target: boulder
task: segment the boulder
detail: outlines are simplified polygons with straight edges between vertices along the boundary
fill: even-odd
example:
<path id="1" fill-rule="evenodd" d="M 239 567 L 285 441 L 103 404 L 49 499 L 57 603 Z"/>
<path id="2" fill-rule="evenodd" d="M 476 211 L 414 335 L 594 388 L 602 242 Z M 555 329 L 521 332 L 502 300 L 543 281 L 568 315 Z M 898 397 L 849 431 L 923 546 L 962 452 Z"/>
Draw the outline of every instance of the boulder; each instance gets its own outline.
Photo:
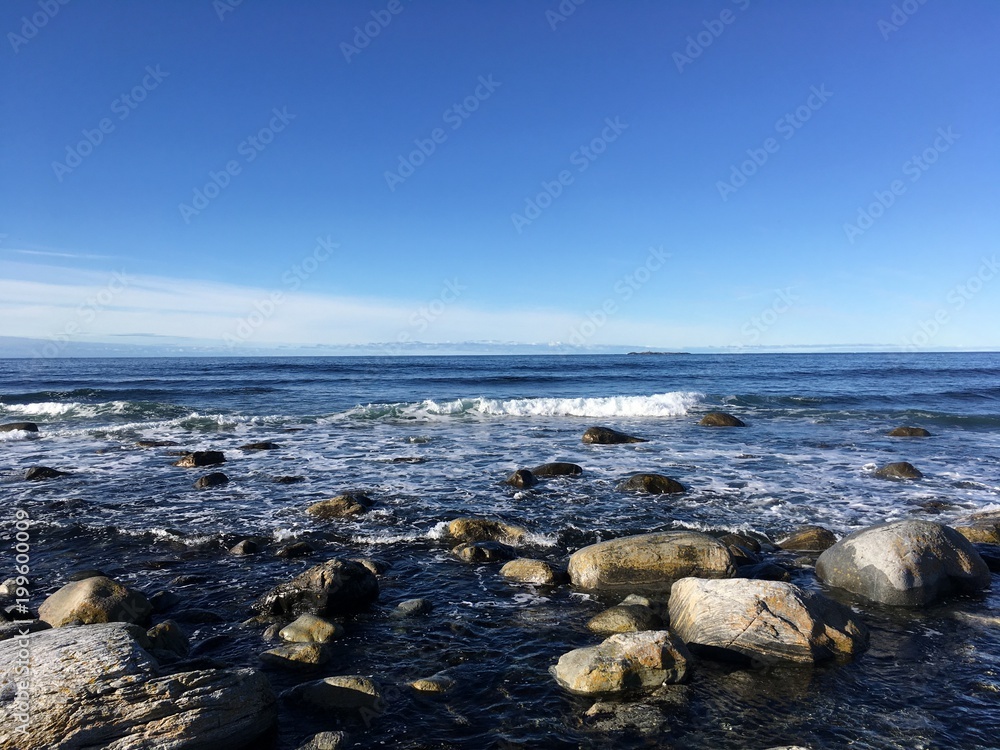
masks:
<path id="1" fill-rule="evenodd" d="M 700 420 L 699 425 L 703 426 L 718 427 L 745 427 L 746 425 L 743 421 L 730 414 L 722 412 L 709 412 Z"/>
<path id="2" fill-rule="evenodd" d="M 128 588 L 107 577 L 99 576 L 68 583 L 47 598 L 39 608 L 39 618 L 56 628 L 79 621 L 84 624 L 119 622 L 142 624 L 147 623 L 152 612 L 152 606 L 143 594 Z"/>
<path id="3" fill-rule="evenodd" d="M 467 518 L 457 518 L 450 522 L 447 528 L 447 536 L 458 542 L 469 542 L 494 541 L 512 545 L 519 545 L 529 533 L 522 527 L 508 524 L 498 521 L 481 518 Z"/>
<path id="4" fill-rule="evenodd" d="M 406 600 L 398 604 L 395 609 L 391 612 L 390 617 L 397 619 L 402 619 L 429 614 L 433 609 L 433 604 L 429 600 L 422 598 L 415 598 Z"/>
<path id="5" fill-rule="evenodd" d="M 589 444 L 599 444 L 603 445 L 616 444 L 638 443 L 649 442 L 645 439 L 633 436 L 605 427 L 595 426 L 587 429 L 582 437 L 582 442 Z"/>
<path id="6" fill-rule="evenodd" d="M 930 437 L 931 433 L 927 430 L 923 428 L 910 426 L 902 426 L 893 429 L 887 433 L 888 436 L 893 437 Z"/>
<path id="7" fill-rule="evenodd" d="M 299 750 L 340 750 L 347 747 L 348 736 L 345 732 L 339 731 L 325 731 L 315 735 L 307 742 L 296 749 Z"/>
<path id="8" fill-rule="evenodd" d="M 229 554 L 237 556 L 245 556 L 259 553 L 260 549 L 258 542 L 252 539 L 246 539 L 239 542 L 228 550 Z"/>
<path id="9" fill-rule="evenodd" d="M 283 641 L 291 643 L 326 643 L 343 636 L 345 631 L 342 625 L 334 623 L 312 614 L 303 614 L 290 624 L 279 630 L 278 635 Z"/>
<path id="10" fill-rule="evenodd" d="M 624 481 L 617 487 L 618 491 L 633 491 L 651 494 L 676 494 L 685 492 L 686 488 L 682 484 L 667 476 L 650 473 L 639 473 Z"/>
<path id="11" fill-rule="evenodd" d="M 669 609 L 671 627 L 690 647 L 724 655 L 735 655 L 765 663 L 794 662 L 807 663 L 854 656 L 868 647 L 868 629 L 848 608 L 822 595 L 785 582 L 740 579 L 716 580 L 687 578 L 676 582 L 670 594 Z"/>
<path id="12" fill-rule="evenodd" d="M 275 556 L 284 559 L 294 559 L 311 555 L 316 551 L 315 547 L 310 543 L 303 541 L 298 541 L 282 547 L 275 553 Z"/>
<path id="13" fill-rule="evenodd" d="M 836 536 L 829 530 L 821 526 L 807 525 L 799 528 L 777 542 L 777 546 L 784 550 L 820 552 L 824 551 L 835 544 L 837 540 Z"/>
<path id="14" fill-rule="evenodd" d="M 298 701 L 322 710 L 346 711 L 377 710 L 382 706 L 382 693 L 379 684 L 368 677 L 353 675 L 341 675 L 298 685 L 283 694 L 284 698 Z"/>
<path id="15" fill-rule="evenodd" d="M 878 469 L 873 473 L 876 477 L 895 480 L 900 479 L 918 479 L 922 477 L 922 473 L 911 464 L 907 462 L 893 462 Z"/>
<path id="16" fill-rule="evenodd" d="M 150 642 L 153 653 L 158 656 L 158 652 L 166 652 L 178 658 L 186 657 L 191 649 L 188 638 L 178 624 L 172 620 L 166 620 L 149 629 L 146 634 Z"/>
<path id="17" fill-rule="evenodd" d="M 550 462 L 532 468 L 531 472 L 537 477 L 578 476 L 583 473 L 582 467 L 574 463 L 562 462 Z"/>
<path id="18" fill-rule="evenodd" d="M 566 575 L 564 571 L 557 570 L 546 561 L 526 558 L 517 558 L 506 563 L 500 570 L 500 575 L 511 581 L 539 585 L 557 585 L 565 581 Z"/>
<path id="19" fill-rule="evenodd" d="M 586 625 L 588 629 L 594 632 L 605 634 L 657 630 L 663 627 L 662 619 L 648 606 L 640 604 L 622 604 L 610 608 L 596 615 L 589 620 Z"/>
<path id="20" fill-rule="evenodd" d="M 204 489 L 226 485 L 230 481 L 227 475 L 221 472 L 213 472 L 199 478 L 194 484 L 195 489 Z"/>
<path id="21" fill-rule="evenodd" d="M 974 593 L 990 587 L 990 574 L 988 568 L 972 544 L 954 529 L 928 521 L 903 520 L 874 526 L 854 532 L 821 554 L 816 564 L 816 574 L 828 585 L 849 591 L 871 601 L 898 606 L 923 606 L 951 593 Z"/>
<path id="22" fill-rule="evenodd" d="M 27 432 L 36 433 L 39 431 L 36 423 L 23 421 L 25 422 L 16 422 L 0 424 L 0 432 L 22 431 Z"/>
<path id="23" fill-rule="evenodd" d="M 322 616 L 336 615 L 355 611 L 366 607 L 378 597 L 379 588 L 376 576 L 364 566 L 356 562 L 334 558 L 304 572 L 291 581 L 276 586 L 255 603 L 254 608 L 264 614 L 292 617 L 307 613 Z"/>
<path id="24" fill-rule="evenodd" d="M 443 693 L 448 691 L 454 686 L 455 682 L 452 678 L 442 673 L 438 673 L 429 677 L 415 680 L 409 683 L 409 686 L 416 691 L 422 693 Z"/>
<path id="25" fill-rule="evenodd" d="M 269 650 L 260 654 L 259 658 L 266 666 L 279 669 L 298 671 L 312 671 L 330 662 L 330 652 L 323 643 L 290 643 Z"/>
<path id="26" fill-rule="evenodd" d="M 54 469 L 50 467 L 42 466 L 35 466 L 26 470 L 23 478 L 27 481 L 38 481 L 52 479 L 66 475 L 70 472 L 65 472 Z"/>
<path id="27" fill-rule="evenodd" d="M 253 442 L 240 446 L 240 450 L 247 451 L 256 451 L 275 450 L 281 447 L 276 443 L 268 441 L 263 441 L 261 442 Z"/>
<path id="28" fill-rule="evenodd" d="M 499 542 L 485 541 L 481 542 L 464 543 L 453 548 L 452 553 L 465 562 L 474 563 L 485 563 L 502 562 L 512 560 L 516 557 L 515 551 L 509 546 Z"/>
<path id="29" fill-rule="evenodd" d="M 681 682 L 686 678 L 690 654 L 682 641 L 669 630 L 615 634 L 596 646 L 576 649 L 563 655 L 551 670 L 552 675 L 563 688 L 575 694 L 598 695 L 651 690 L 664 684 Z"/>
<path id="30" fill-rule="evenodd" d="M 348 492 L 329 499 L 317 502 L 308 507 L 306 512 L 310 515 L 321 520 L 328 520 L 356 516 L 365 513 L 374 505 L 374 501 L 364 494 L 359 492 Z"/>
<path id="31" fill-rule="evenodd" d="M 533 473 L 527 469 L 518 469 L 506 478 L 505 483 L 516 488 L 523 489 L 532 487 L 537 484 L 537 480 Z"/>
<path id="32" fill-rule="evenodd" d="M 606 590 L 637 590 L 668 591 L 674 581 L 691 576 L 711 578 L 726 578 L 734 576 L 735 568 L 733 556 L 725 544 L 706 534 L 690 531 L 672 531 L 626 537 L 598 543 L 581 549 L 571 555 L 568 570 L 572 583 L 583 589 Z"/>
<path id="33" fill-rule="evenodd" d="M 303 476 L 291 475 L 281 475 L 273 478 L 273 482 L 281 484 L 291 484 L 304 482 L 307 479 Z"/>
<path id="34" fill-rule="evenodd" d="M 221 451 L 194 451 L 186 454 L 173 464 L 176 466 L 186 468 L 192 468 L 222 464 L 226 461 L 224 455 Z"/>
<path id="35" fill-rule="evenodd" d="M 24 646 L 18 638 L 0 643 L 0 695 L 11 696 L 0 702 L 0 747 L 21 750 L 47 750 L 51 748 L 105 748 L 109 750 L 151 748 L 203 750 L 248 746 L 273 726 L 277 717 L 276 698 L 265 676 L 251 669 L 201 670 L 158 676 L 156 662 L 144 648 L 148 643 L 143 632 L 134 626 L 117 623 L 41 631 L 26 637 L 31 683 L 26 732 L 21 733 L 17 693 L 19 653 Z"/>

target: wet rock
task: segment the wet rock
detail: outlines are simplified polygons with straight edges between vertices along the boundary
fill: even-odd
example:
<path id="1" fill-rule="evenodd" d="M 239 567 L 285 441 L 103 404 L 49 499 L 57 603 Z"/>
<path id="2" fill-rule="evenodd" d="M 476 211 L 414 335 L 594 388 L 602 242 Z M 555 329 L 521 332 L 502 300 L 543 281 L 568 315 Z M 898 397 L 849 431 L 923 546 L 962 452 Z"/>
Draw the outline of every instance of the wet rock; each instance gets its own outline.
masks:
<path id="1" fill-rule="evenodd" d="M 699 425 L 703 426 L 718 427 L 745 427 L 746 425 L 743 421 L 730 414 L 722 412 L 709 412 L 700 420 Z"/>
<path id="2" fill-rule="evenodd" d="M 36 433 L 39 431 L 36 423 L 24 421 L 22 422 L 16 422 L 0 424 L 0 432 L 22 431 L 27 432 Z"/>
<path id="3" fill-rule="evenodd" d="M 188 638 L 178 624 L 172 620 L 166 620 L 149 629 L 146 634 L 154 654 L 158 651 L 167 652 L 177 657 L 182 658 L 187 656 L 190 650 L 190 646 Z"/>
<path id="4" fill-rule="evenodd" d="M 917 479 L 923 477 L 922 473 L 911 464 L 907 462 L 893 462 L 878 469 L 873 473 L 877 477 L 887 479 Z"/>
<path id="5" fill-rule="evenodd" d="M 199 478 L 194 484 L 195 489 L 204 489 L 211 488 L 228 484 L 230 480 L 227 475 L 221 472 L 213 472 Z"/>
<path id="6" fill-rule="evenodd" d="M 187 453 L 174 463 L 175 466 L 186 468 L 194 468 L 221 464 L 225 462 L 225 458 L 223 453 L 219 451 L 197 451 Z"/>
<path id="7" fill-rule="evenodd" d="M 267 666 L 279 669 L 295 671 L 309 671 L 317 669 L 330 661 L 330 652 L 324 644 L 316 643 L 290 643 L 265 651 L 259 655 L 260 661 Z"/>
<path id="8" fill-rule="evenodd" d="M 200 748 L 247 747 L 274 725 L 277 716 L 276 698 L 265 676 L 251 669 L 202 670 L 159 676 L 156 663 L 144 647 L 149 643 L 141 629 L 120 623 L 40 631 L 29 636 L 31 691 L 28 731 L 20 734 L 6 702 L 2 710 L 7 719 L 0 728 L 0 747 L 22 750 L 47 750 L 51 748 Z M 17 639 L 0 643 L 0 693 L 11 697 L 16 691 L 19 643 Z"/>
<path id="9" fill-rule="evenodd" d="M 1000 572 L 1000 545 L 992 543 L 979 543 L 973 544 L 991 572 Z"/>
<path id="10" fill-rule="evenodd" d="M 392 567 L 390 564 L 382 560 L 378 560 L 373 558 L 351 558 L 351 561 L 360 564 L 377 576 L 381 576 Z"/>
<path id="11" fill-rule="evenodd" d="M 461 544 L 452 549 L 452 553 L 464 561 L 470 563 L 488 563 L 508 561 L 517 557 L 514 549 L 500 542 L 487 541 Z"/>
<path id="12" fill-rule="evenodd" d="M 971 525 L 956 525 L 952 527 L 964 537 L 971 542 L 978 544 L 1000 544 L 1000 523 L 989 520 L 982 519 L 974 521 Z"/>
<path id="13" fill-rule="evenodd" d="M 660 738 L 670 730 L 667 717 L 659 707 L 642 702 L 596 701 L 584 714 L 586 725 L 593 730 L 603 733 L 625 733 L 652 738 Z"/>
<path id="14" fill-rule="evenodd" d="M 374 501 L 365 494 L 358 492 L 348 492 L 327 500 L 323 500 L 313 504 L 307 508 L 306 512 L 310 515 L 321 520 L 327 520 L 350 517 L 360 515 L 366 512 L 374 505 Z"/>
<path id="15" fill-rule="evenodd" d="M 161 590 L 156 592 L 148 598 L 150 604 L 154 612 L 158 613 L 162 613 L 174 607 L 182 601 L 181 597 L 167 590 Z"/>
<path id="16" fill-rule="evenodd" d="M 754 537 L 744 534 L 730 532 L 719 536 L 719 540 L 731 548 L 735 546 L 742 547 L 752 552 L 757 553 L 761 552 L 762 548 L 760 540 Z"/>
<path id="17" fill-rule="evenodd" d="M 650 473 L 640 473 L 633 476 L 619 484 L 618 491 L 634 491 L 652 494 L 676 494 L 685 492 L 686 488 L 682 484 L 667 476 Z"/>
<path id="18" fill-rule="evenodd" d="M 893 429 L 887 433 L 888 436 L 893 437 L 930 437 L 931 433 L 927 430 L 919 427 L 906 426 L 902 426 Z"/>
<path id="19" fill-rule="evenodd" d="M 178 442 L 167 440 L 140 440 L 136 442 L 136 446 L 142 448 L 172 447 L 178 445 Z"/>
<path id="20" fill-rule="evenodd" d="M 57 470 L 50 467 L 42 466 L 35 466 L 26 470 L 23 478 L 27 481 L 38 481 L 52 479 L 62 476 L 68 475 L 70 473 Z"/>
<path id="21" fill-rule="evenodd" d="M 438 673 L 429 677 L 416 680 L 409 683 L 409 686 L 417 692 L 426 693 L 443 693 L 451 690 L 455 683 L 454 679 L 442 673 Z"/>
<path id="22" fill-rule="evenodd" d="M 264 614 L 292 617 L 308 613 L 323 617 L 347 613 L 365 608 L 378 597 L 379 589 L 377 578 L 370 570 L 356 562 L 335 558 L 309 569 L 289 582 L 277 585 L 255 603 L 254 608 Z"/>
<path id="23" fill-rule="evenodd" d="M 397 619 L 407 618 L 429 614 L 433 609 L 433 605 L 429 600 L 421 598 L 417 598 L 404 601 L 397 605 L 390 616 Z"/>
<path id="24" fill-rule="evenodd" d="M 532 472 L 527 469 L 518 469 L 505 479 L 505 483 L 516 488 L 524 489 L 532 487 L 537 484 L 537 480 Z"/>
<path id="25" fill-rule="evenodd" d="M 173 618 L 186 622 L 197 624 L 217 624 L 225 622 L 225 619 L 215 611 L 202 608 L 186 608 L 173 611 Z"/>
<path id="26" fill-rule="evenodd" d="M 688 578 L 677 582 L 671 592 L 669 607 L 671 627 L 690 646 L 737 655 L 765 663 L 791 662 L 810 663 L 853 656 L 867 648 L 868 629 L 848 608 L 821 595 L 784 582 L 739 579 L 729 580 L 709 580 Z"/>
<path id="27" fill-rule="evenodd" d="M 285 642 L 296 643 L 326 643 L 343 636 L 345 632 L 343 626 L 311 614 L 303 614 L 291 623 L 280 630 L 277 635 Z"/>
<path id="28" fill-rule="evenodd" d="M 96 569 L 82 569 L 71 572 L 67 577 L 67 582 L 72 582 L 84 580 L 94 577 L 110 577 L 100 570 Z"/>
<path id="29" fill-rule="evenodd" d="M 50 625 L 43 621 L 35 619 L 21 620 L 10 622 L 0 623 L 0 641 L 7 640 L 13 638 L 19 638 L 26 632 L 31 633 L 51 629 Z M 0 716 L 2 716 L 2 709 L 0 709 Z"/>
<path id="30" fill-rule="evenodd" d="M 314 554 L 316 550 L 312 545 L 304 541 L 299 541 L 282 547 L 275 553 L 276 557 L 287 559 L 293 559 L 308 556 Z"/>
<path id="31" fill-rule="evenodd" d="M 276 443 L 268 441 L 262 441 L 260 442 L 253 442 L 240 446 L 240 450 L 247 451 L 260 451 L 275 450 L 280 448 L 280 445 Z"/>
<path id="32" fill-rule="evenodd" d="M 546 561 L 526 558 L 517 558 L 506 563 L 500 570 L 500 575 L 509 580 L 521 583 L 552 586 L 565 582 L 567 577 L 564 571 L 558 570 Z"/>
<path id="33" fill-rule="evenodd" d="M 528 533 L 525 528 L 483 518 L 473 518 L 467 517 L 456 519 L 450 522 L 447 528 L 447 536 L 456 541 L 472 543 L 476 542 L 493 541 L 513 545 L 517 545 L 523 542 Z"/>
<path id="34" fill-rule="evenodd" d="M 281 484 L 288 484 L 299 483 L 304 482 L 306 478 L 302 476 L 286 475 L 281 476 L 273 477 L 273 482 Z"/>
<path id="35" fill-rule="evenodd" d="M 587 429 L 582 437 L 582 442 L 589 444 L 599 444 L 603 445 L 616 444 L 641 443 L 649 442 L 645 439 L 629 435 L 606 427 L 595 426 Z"/>
<path id="36" fill-rule="evenodd" d="M 735 577 L 758 580 L 777 581 L 783 581 L 787 582 L 791 580 L 791 573 L 785 568 L 777 564 L 764 562 L 754 564 L 738 566 Z"/>
<path id="37" fill-rule="evenodd" d="M 625 604 L 612 607 L 596 615 L 589 620 L 586 625 L 589 630 L 602 634 L 607 634 L 657 630 L 663 627 L 662 619 L 648 606 L 640 604 Z"/>
<path id="38" fill-rule="evenodd" d="M 616 634 L 603 641 L 600 645 L 573 650 L 563 655 L 551 671 L 554 678 L 565 689 L 575 694 L 590 695 L 612 694 L 654 689 L 664 684 L 682 682 L 686 677 L 690 655 L 684 643 L 668 630 Z"/>
<path id="39" fill-rule="evenodd" d="M 347 746 L 348 740 L 348 735 L 344 732 L 340 731 L 334 732 L 328 731 L 316 734 L 305 744 L 300 746 L 297 750 L 341 750 Z"/>
<path id="40" fill-rule="evenodd" d="M 128 588 L 107 577 L 92 577 L 65 585 L 46 599 L 39 608 L 39 618 L 56 628 L 78 621 L 84 624 L 119 622 L 142 624 L 148 622 L 153 607 L 142 593 Z"/>
<path id="41" fill-rule="evenodd" d="M 822 552 L 837 543 L 837 537 L 829 530 L 821 526 L 807 525 L 797 529 L 787 536 L 777 542 L 777 546 L 784 550 Z"/>
<path id="42" fill-rule="evenodd" d="M 603 590 L 619 590 L 623 588 L 634 590 L 668 591 L 673 582 L 685 577 L 728 578 L 735 573 L 734 561 L 726 545 L 706 534 L 689 531 L 673 531 L 625 537 L 584 547 L 571 555 L 568 570 L 572 583 L 582 589 Z"/>
<path id="43" fill-rule="evenodd" d="M 260 549 L 258 542 L 252 539 L 246 539 L 239 542 L 228 550 L 229 554 L 241 556 L 253 555 L 259 553 Z"/>
<path id="44" fill-rule="evenodd" d="M 373 710 L 380 708 L 382 703 L 382 692 L 378 683 L 368 677 L 353 675 L 343 675 L 298 685 L 283 694 L 283 698 L 301 702 L 316 708 L 324 710 L 344 711 Z"/>
<path id="45" fill-rule="evenodd" d="M 974 593 L 990 587 L 990 574 L 987 566 L 971 543 L 954 529 L 928 521 L 899 521 L 871 527 L 852 533 L 821 554 L 816 565 L 816 574 L 828 585 L 846 590 L 872 601 L 899 606 L 923 606 L 951 593 Z"/>
<path id="46" fill-rule="evenodd" d="M 573 477 L 581 475 L 583 471 L 582 467 L 574 463 L 562 462 L 550 462 L 535 467 L 530 471 L 538 478 L 548 477 L 569 476 Z"/>

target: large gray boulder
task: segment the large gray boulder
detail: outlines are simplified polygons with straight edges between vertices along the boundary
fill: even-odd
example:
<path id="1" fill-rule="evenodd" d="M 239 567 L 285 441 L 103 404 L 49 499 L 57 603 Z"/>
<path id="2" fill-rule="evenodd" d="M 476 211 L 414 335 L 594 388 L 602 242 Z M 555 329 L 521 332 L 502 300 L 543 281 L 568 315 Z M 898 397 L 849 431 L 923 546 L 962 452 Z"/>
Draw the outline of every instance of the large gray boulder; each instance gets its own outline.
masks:
<path id="1" fill-rule="evenodd" d="M 682 641 L 668 630 L 615 634 L 596 646 L 576 649 L 563 655 L 551 670 L 552 675 L 563 688 L 576 694 L 593 695 L 624 693 L 654 689 L 664 684 L 681 682 L 685 679 L 690 655 Z"/>
<path id="2" fill-rule="evenodd" d="M 852 656 L 864 650 L 868 642 L 868 629 L 848 608 L 821 595 L 785 582 L 741 579 L 717 580 L 686 578 L 674 584 L 670 595 L 669 608 L 671 627 L 689 646 L 709 647 L 767 663 L 787 661 L 807 663 Z"/>
<path id="3" fill-rule="evenodd" d="M 725 544 L 706 534 L 690 531 L 673 531 L 631 536 L 598 543 L 578 550 L 570 557 L 568 570 L 572 583 L 580 588 L 592 590 L 639 590 L 668 591 L 675 580 L 691 576 L 710 578 L 729 578 L 735 574 L 735 564 L 732 554 Z"/>
<path id="4" fill-rule="evenodd" d="M 144 595 L 104 576 L 95 576 L 69 583 L 48 597 L 39 608 L 39 618 L 56 628 L 79 621 L 84 624 L 119 622 L 142 624 L 148 621 L 152 611 L 152 606 Z"/>
<path id="5" fill-rule="evenodd" d="M 335 558 L 307 570 L 292 580 L 275 587 L 256 602 L 254 607 L 263 614 L 287 617 L 296 617 L 302 614 L 314 614 L 320 617 L 347 613 L 365 608 L 378 597 L 379 589 L 377 578 L 368 568 L 357 562 Z"/>
<path id="6" fill-rule="evenodd" d="M 970 541 L 950 527 L 927 521 L 906 520 L 877 525 L 854 532 L 821 554 L 816 563 L 816 574 L 826 583 L 879 603 L 902 606 L 923 606 L 951 593 L 974 593 L 990 587 L 990 570 Z"/>
<path id="7" fill-rule="evenodd" d="M 160 676 L 156 661 L 143 646 L 149 644 L 140 628 L 122 622 L 47 630 L 0 643 L 0 747 L 4 750 L 74 750 L 78 748 L 184 750 L 211 750 L 254 747 L 255 740 L 273 725 L 277 717 L 276 698 L 265 676 L 251 669 L 203 670 Z M 17 683 L 24 680 L 17 670 L 24 663 L 31 674 L 27 724 L 21 722 Z"/>

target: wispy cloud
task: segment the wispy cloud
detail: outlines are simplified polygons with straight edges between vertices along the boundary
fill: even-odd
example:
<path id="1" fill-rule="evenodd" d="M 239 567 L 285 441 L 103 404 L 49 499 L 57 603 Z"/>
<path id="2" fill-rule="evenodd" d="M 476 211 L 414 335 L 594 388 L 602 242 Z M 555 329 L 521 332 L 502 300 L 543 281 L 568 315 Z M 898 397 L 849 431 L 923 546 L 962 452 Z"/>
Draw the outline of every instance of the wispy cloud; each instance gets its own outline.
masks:
<path id="1" fill-rule="evenodd" d="M 17 248 L 8 248 L 5 252 L 22 255 L 41 257 L 46 257 L 77 260 L 113 260 L 114 256 L 98 254 L 81 253 Z"/>

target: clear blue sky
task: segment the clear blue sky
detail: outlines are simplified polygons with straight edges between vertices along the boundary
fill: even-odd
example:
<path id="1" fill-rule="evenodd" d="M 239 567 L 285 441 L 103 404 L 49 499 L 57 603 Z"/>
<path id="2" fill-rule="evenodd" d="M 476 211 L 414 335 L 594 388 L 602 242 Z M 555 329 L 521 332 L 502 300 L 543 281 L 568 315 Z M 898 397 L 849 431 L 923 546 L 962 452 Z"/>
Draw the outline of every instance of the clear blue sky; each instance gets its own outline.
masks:
<path id="1" fill-rule="evenodd" d="M 226 340 L 242 344 L 478 340 L 639 345 L 657 347 L 849 345 L 999 347 L 1000 270 L 992 267 L 1000 235 L 1000 96 L 1000 5 L 990 0 L 814 3 L 752 0 L 693 2 L 387 0 L 383 2 L 146 1 L 138 2 L 9 0 L 0 10 L 3 115 L 0 203 L 0 335 L 46 338 L 61 334 L 80 341 Z M 231 161 L 239 170 L 196 214 L 182 207 Z M 525 204 L 564 173 L 559 195 L 528 223 Z M 402 181 L 388 177 L 417 146 L 433 142 L 434 151 Z M 892 201 L 869 225 L 858 214 L 877 200 Z M 762 163 L 742 182 L 731 177 L 754 153 Z M 317 245 L 318 236 L 338 244 L 330 252 Z M 476 111 L 451 109 L 466 100 Z"/>

